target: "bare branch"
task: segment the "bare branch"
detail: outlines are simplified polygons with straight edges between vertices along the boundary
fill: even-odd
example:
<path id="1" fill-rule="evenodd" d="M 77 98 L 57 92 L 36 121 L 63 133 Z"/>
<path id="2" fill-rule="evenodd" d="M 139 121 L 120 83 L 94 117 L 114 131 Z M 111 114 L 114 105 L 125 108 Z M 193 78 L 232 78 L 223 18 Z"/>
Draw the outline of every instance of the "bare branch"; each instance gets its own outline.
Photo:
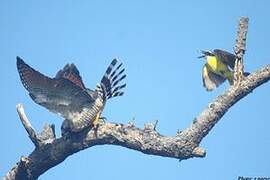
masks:
<path id="1" fill-rule="evenodd" d="M 23 105 L 22 104 L 18 104 L 16 107 L 18 113 L 21 121 L 29 136 L 29 137 L 36 147 L 39 147 L 41 143 L 41 141 L 33 128 L 24 111 Z"/>
<path id="2" fill-rule="evenodd" d="M 54 124 L 50 125 L 49 124 L 45 124 L 43 128 L 43 130 L 39 135 L 39 137 L 43 142 L 44 143 L 50 142 L 56 138 L 55 132 L 55 128 Z"/>
<path id="3" fill-rule="evenodd" d="M 237 36 L 235 49 L 236 59 L 234 69 L 234 83 L 235 87 L 238 87 L 239 83 L 242 81 L 243 77 L 244 70 L 243 57 L 245 52 L 246 46 L 246 39 L 248 27 L 248 23 L 249 19 L 246 17 L 242 17 L 239 22 Z"/>
<path id="4" fill-rule="evenodd" d="M 29 171 L 28 170 L 29 159 L 26 157 L 21 157 L 20 161 L 17 163 L 16 164 L 6 175 L 3 179 L 6 180 L 16 180 L 14 179 L 23 180 L 30 180 L 31 178 L 28 174 Z"/>

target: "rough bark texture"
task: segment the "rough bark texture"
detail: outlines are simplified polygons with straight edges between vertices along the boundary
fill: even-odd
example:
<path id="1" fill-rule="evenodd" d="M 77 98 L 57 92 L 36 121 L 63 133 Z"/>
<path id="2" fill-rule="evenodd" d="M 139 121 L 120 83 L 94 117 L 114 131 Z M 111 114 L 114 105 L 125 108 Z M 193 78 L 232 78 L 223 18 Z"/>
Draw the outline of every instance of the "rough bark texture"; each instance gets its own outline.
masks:
<path id="1" fill-rule="evenodd" d="M 36 147 L 32 153 L 27 157 L 22 157 L 19 161 L 7 174 L 3 179 L 37 179 L 41 174 L 65 160 L 69 156 L 84 149 L 97 145 L 111 144 L 121 146 L 139 151 L 143 153 L 179 159 L 186 159 L 194 157 L 205 157 L 206 151 L 199 147 L 200 142 L 204 138 L 227 111 L 233 105 L 251 92 L 257 87 L 270 80 L 270 65 L 268 65 L 246 77 L 242 77 L 240 81 L 237 77 L 238 84 L 230 87 L 230 88 L 211 102 L 205 110 L 195 118 L 191 126 L 183 131 L 179 132 L 173 137 L 164 136 L 158 133 L 155 129 L 156 124 L 148 124 L 142 129 L 137 128 L 131 123 L 126 125 L 115 123 L 107 122 L 100 124 L 96 130 L 92 129 L 85 130 L 82 132 L 58 138 L 55 138 L 54 130 L 53 126 L 46 125 L 42 133 L 40 134 L 35 133 L 23 110 L 22 105 L 18 105 L 17 108 L 20 118 L 32 141 Z M 246 32 L 244 36 L 239 35 L 247 31 L 247 23 L 248 21 L 241 19 L 238 33 L 237 48 L 241 46 L 240 51 L 236 52 L 240 59 L 243 59 L 245 44 Z M 235 72 L 242 71 L 240 67 Z M 245 26 L 240 24 L 244 22 Z M 238 63 L 244 62 L 240 60 Z"/>
<path id="2" fill-rule="evenodd" d="M 236 58 L 234 70 L 235 70 L 234 75 L 234 84 L 239 86 L 243 78 L 244 68 L 243 58 L 246 48 L 246 39 L 248 27 L 248 23 L 249 19 L 246 17 L 244 17 L 240 19 L 238 27 L 236 43 L 235 49 Z"/>

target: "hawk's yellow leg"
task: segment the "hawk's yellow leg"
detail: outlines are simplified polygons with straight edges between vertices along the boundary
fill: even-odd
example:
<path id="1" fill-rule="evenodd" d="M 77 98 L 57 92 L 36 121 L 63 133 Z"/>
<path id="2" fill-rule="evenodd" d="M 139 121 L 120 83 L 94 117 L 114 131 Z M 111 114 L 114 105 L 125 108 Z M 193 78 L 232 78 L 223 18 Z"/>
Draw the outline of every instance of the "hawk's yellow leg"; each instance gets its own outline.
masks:
<path id="1" fill-rule="evenodd" d="M 101 119 L 101 112 L 98 112 L 93 121 L 93 123 L 92 123 L 94 128 L 97 128 L 97 126 Z"/>

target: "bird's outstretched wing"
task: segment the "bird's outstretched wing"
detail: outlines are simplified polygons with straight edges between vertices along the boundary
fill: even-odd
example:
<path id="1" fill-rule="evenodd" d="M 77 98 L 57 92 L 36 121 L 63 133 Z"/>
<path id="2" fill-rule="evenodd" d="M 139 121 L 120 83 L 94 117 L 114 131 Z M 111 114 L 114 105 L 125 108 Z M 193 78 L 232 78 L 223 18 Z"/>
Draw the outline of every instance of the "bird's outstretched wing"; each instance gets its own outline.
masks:
<path id="1" fill-rule="evenodd" d="M 233 70 L 234 68 L 236 57 L 235 55 L 226 51 L 218 49 L 214 49 L 213 54 L 214 52 L 214 54 L 218 59 L 219 60 L 223 62 L 223 63 L 227 65 Z"/>
<path id="2" fill-rule="evenodd" d="M 210 69 L 206 63 L 203 67 L 202 73 L 203 81 L 203 85 L 206 89 L 207 91 L 211 91 L 216 88 L 226 80 L 226 79 L 221 76 L 216 74 L 209 70 Z"/>
<path id="3" fill-rule="evenodd" d="M 71 64 L 66 64 L 63 69 L 58 71 L 55 77 L 56 79 L 63 78 L 70 80 L 72 82 L 78 86 L 82 89 L 86 89 L 86 88 L 83 82 L 79 72 L 75 65 L 73 63 Z"/>
<path id="4" fill-rule="evenodd" d="M 94 100 L 87 92 L 83 84 L 79 75 L 79 72 L 75 66 L 73 65 L 66 66 L 63 70 L 59 71 L 55 78 L 48 77 L 37 71 L 25 63 L 21 58 L 17 57 L 17 67 L 22 83 L 29 93 L 30 97 L 38 104 L 42 106 L 55 113 L 59 114 L 67 119 L 74 119 L 74 116 L 78 114 L 82 111 L 85 106 L 89 106 Z"/>

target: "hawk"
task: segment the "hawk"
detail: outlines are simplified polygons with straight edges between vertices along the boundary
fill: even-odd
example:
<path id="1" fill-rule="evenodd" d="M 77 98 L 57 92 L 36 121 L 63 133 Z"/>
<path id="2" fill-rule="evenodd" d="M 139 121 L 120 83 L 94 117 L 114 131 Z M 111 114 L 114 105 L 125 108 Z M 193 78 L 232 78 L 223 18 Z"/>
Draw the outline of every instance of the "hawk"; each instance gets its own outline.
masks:
<path id="1" fill-rule="evenodd" d="M 78 70 L 74 64 L 66 64 L 63 69 L 57 72 L 56 76 L 52 78 L 46 76 L 31 67 L 27 64 L 19 57 L 17 57 L 17 67 L 21 81 L 26 90 L 28 91 L 31 98 L 34 102 L 46 108 L 50 111 L 59 115 L 65 118 L 61 128 L 62 132 L 78 132 L 87 127 L 96 127 L 102 111 L 103 110 L 107 100 L 114 97 L 121 96 L 125 93 L 122 90 L 127 84 L 121 84 L 123 79 L 127 76 L 123 73 L 126 69 L 122 68 L 122 63 L 118 64 L 118 59 L 113 59 L 102 78 L 100 83 L 96 87 L 94 91 L 85 87 L 85 86 Z"/>
<path id="2" fill-rule="evenodd" d="M 206 62 L 203 68 L 202 72 L 203 84 L 207 91 L 211 91 L 216 88 L 226 80 L 228 80 L 231 86 L 233 83 L 233 76 L 234 72 L 233 71 L 236 58 L 236 56 L 235 55 L 223 50 L 218 49 L 214 49 L 212 53 L 212 51 L 202 51 L 203 55 L 198 58 L 205 58 Z M 245 71 L 244 76 L 248 76 L 250 73 L 246 72 Z"/>

